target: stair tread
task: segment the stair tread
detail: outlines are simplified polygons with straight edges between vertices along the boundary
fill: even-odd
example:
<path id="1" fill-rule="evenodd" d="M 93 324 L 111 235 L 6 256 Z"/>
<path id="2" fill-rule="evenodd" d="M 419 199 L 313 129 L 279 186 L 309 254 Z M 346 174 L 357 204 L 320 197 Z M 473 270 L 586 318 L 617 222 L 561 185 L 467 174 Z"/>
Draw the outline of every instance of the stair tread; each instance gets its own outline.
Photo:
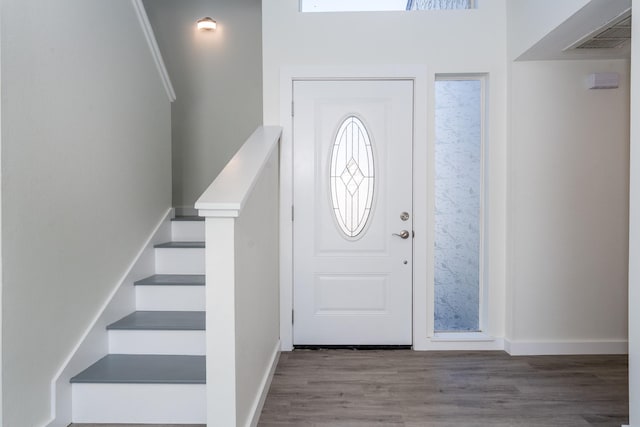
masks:
<path id="1" fill-rule="evenodd" d="M 201 331 L 205 330 L 205 312 L 201 311 L 136 311 L 117 321 L 107 326 L 108 330 L 142 330 Z"/>
<path id="2" fill-rule="evenodd" d="M 160 274 L 158 275 L 153 275 L 141 280 L 134 282 L 136 286 L 205 286 L 205 275 L 190 275 L 168 274 Z"/>
<path id="3" fill-rule="evenodd" d="M 193 215 L 195 216 L 177 216 L 171 219 L 173 221 L 203 221 L 206 219 L 203 217 L 197 216 Z"/>
<path id="4" fill-rule="evenodd" d="M 173 241 L 154 245 L 155 248 L 205 248 L 205 242 L 199 241 Z"/>
<path id="5" fill-rule="evenodd" d="M 205 356 L 165 355 L 130 355 L 110 354 L 101 359 L 82 372 L 71 379 L 71 383 L 109 383 L 166 384 L 205 384 L 206 379 Z"/>

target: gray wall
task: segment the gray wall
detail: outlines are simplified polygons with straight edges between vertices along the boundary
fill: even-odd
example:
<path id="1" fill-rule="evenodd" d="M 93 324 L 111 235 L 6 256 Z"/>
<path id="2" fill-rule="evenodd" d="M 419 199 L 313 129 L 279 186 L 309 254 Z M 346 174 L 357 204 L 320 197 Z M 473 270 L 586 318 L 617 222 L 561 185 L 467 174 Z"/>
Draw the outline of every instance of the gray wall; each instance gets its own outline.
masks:
<path id="1" fill-rule="evenodd" d="M 39 426 L 50 420 L 50 389 L 52 380 L 171 203 L 170 106 L 130 1 L 66 0 L 3 0 L 1 9 L 2 89 L 2 150 L 3 340 L 3 426 Z"/>
<path id="2" fill-rule="evenodd" d="M 145 5 L 175 89 L 177 98 L 172 107 L 173 179 L 173 202 L 176 207 L 192 207 L 196 200 L 218 174 L 247 138 L 262 122 L 262 69 L 261 8 L 259 0 L 236 0 L 232 1 L 212 0 L 144 0 Z M 218 27 L 215 32 L 198 32 L 195 27 L 195 20 L 208 15 L 217 21 Z"/>

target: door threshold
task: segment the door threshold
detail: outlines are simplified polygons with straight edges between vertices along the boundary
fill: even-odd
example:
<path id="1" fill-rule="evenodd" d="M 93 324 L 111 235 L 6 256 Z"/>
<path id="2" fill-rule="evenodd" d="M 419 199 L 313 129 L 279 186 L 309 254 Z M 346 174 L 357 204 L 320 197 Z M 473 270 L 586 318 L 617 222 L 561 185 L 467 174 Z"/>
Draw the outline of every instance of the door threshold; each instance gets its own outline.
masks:
<path id="1" fill-rule="evenodd" d="M 412 350 L 412 345 L 294 345 L 294 351 L 299 350 L 317 351 L 328 350 L 361 350 L 365 351 L 378 350 Z"/>

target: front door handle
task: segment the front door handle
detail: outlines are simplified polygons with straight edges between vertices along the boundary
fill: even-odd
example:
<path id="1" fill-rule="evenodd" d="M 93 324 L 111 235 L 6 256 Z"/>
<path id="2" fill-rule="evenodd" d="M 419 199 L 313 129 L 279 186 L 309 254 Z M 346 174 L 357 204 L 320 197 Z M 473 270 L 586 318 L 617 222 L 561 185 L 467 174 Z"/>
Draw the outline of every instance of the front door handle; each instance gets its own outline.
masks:
<path id="1" fill-rule="evenodd" d="M 408 239 L 410 235 L 409 231 L 405 230 L 402 230 L 399 234 L 397 233 L 393 233 L 394 236 L 397 236 L 403 239 Z"/>

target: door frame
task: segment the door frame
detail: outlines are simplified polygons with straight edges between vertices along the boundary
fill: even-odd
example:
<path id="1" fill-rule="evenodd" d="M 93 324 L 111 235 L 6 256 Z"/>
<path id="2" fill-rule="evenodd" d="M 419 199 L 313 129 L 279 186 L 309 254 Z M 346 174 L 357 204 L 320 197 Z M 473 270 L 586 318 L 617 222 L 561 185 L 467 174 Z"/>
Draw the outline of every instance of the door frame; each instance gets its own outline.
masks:
<path id="1" fill-rule="evenodd" d="M 422 65 L 382 65 L 380 66 L 302 66 L 282 67 L 280 75 L 280 121 L 283 128 L 280 150 L 281 160 L 280 183 L 280 338 L 282 351 L 291 351 L 293 347 L 293 232 L 292 214 L 293 194 L 293 137 L 292 128 L 293 82 L 300 80 L 412 80 L 414 88 L 413 109 L 413 154 L 414 158 L 413 179 L 413 201 L 414 229 L 416 237 L 413 241 L 413 259 L 429 259 L 432 254 L 428 253 L 429 241 L 432 237 L 427 228 L 434 221 L 429 214 L 429 199 L 427 192 L 432 187 L 432 175 L 427 172 L 433 167 L 415 168 L 415 159 L 423 159 L 422 164 L 430 165 L 432 155 L 428 156 L 428 92 L 429 78 L 433 84 L 434 76 L 429 74 L 427 67 Z M 433 270 L 432 263 L 413 263 L 413 347 L 417 350 L 426 349 L 428 345 L 428 289 L 429 277 L 433 282 Z M 427 191 L 416 191 L 416 183 L 423 183 L 419 188 L 426 188 Z"/>

